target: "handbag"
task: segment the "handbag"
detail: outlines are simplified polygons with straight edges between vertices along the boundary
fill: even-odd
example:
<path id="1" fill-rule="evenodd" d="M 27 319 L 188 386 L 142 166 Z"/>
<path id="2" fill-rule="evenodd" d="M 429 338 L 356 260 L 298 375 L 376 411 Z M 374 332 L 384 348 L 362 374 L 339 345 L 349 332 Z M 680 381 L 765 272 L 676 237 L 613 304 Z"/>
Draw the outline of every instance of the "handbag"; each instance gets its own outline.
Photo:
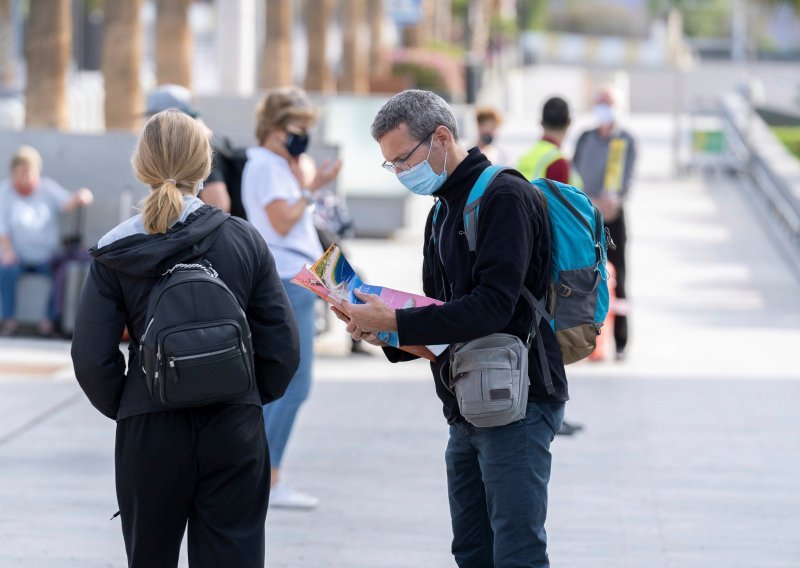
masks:
<path id="1" fill-rule="evenodd" d="M 461 413 L 465 420 L 477 427 L 492 427 L 503 426 L 525 418 L 528 401 L 529 381 L 528 366 L 531 343 L 536 333 L 540 357 L 545 357 L 543 343 L 537 332 L 542 317 L 535 308 L 536 303 L 531 293 L 523 287 L 521 295 L 531 306 L 532 320 L 526 342 L 514 335 L 503 333 L 496 333 L 473 340 L 453 345 L 450 354 L 450 376 L 449 387 L 455 396 Z M 543 367 L 547 366 L 546 357 L 543 362 Z"/>

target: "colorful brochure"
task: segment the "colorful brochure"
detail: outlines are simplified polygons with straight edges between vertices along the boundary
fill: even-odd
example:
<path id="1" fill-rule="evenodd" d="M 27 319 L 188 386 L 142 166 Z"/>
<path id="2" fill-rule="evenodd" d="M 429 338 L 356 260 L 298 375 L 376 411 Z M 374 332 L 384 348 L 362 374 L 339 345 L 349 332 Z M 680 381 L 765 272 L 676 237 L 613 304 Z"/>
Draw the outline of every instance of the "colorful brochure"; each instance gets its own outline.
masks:
<path id="1" fill-rule="evenodd" d="M 303 267 L 291 281 L 313 292 L 330 304 L 341 308 L 343 300 L 355 304 L 364 303 L 354 295 L 354 290 L 378 296 L 387 306 L 397 309 L 435 305 L 442 305 L 441 301 L 384 287 L 364 284 L 355 272 L 335 242 L 313 265 Z M 413 346 L 400 346 L 397 332 L 381 332 L 376 334 L 379 339 L 387 344 L 432 361 L 446 349 L 447 345 Z"/>

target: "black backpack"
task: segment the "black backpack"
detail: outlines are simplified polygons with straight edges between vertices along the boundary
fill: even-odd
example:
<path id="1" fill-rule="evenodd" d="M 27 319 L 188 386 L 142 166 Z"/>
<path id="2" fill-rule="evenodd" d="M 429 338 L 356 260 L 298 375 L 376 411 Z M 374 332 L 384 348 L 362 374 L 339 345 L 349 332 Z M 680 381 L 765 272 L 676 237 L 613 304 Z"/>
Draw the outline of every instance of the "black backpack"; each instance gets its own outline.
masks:
<path id="1" fill-rule="evenodd" d="M 161 276 L 149 295 L 145 331 L 139 342 L 140 358 L 152 399 L 159 404 L 170 407 L 194 407 L 239 399 L 255 389 L 254 365 L 251 334 L 245 313 L 230 290 L 207 261 L 201 260 L 191 263 L 177 264 Z"/>
<path id="2" fill-rule="evenodd" d="M 231 207 L 230 211 L 231 215 L 245 219 L 247 218 L 242 199 L 241 189 L 243 172 L 247 159 L 247 152 L 246 148 L 236 148 L 228 138 L 223 138 L 221 142 L 214 147 L 215 153 L 214 158 L 215 164 L 222 173 L 231 201 Z"/>

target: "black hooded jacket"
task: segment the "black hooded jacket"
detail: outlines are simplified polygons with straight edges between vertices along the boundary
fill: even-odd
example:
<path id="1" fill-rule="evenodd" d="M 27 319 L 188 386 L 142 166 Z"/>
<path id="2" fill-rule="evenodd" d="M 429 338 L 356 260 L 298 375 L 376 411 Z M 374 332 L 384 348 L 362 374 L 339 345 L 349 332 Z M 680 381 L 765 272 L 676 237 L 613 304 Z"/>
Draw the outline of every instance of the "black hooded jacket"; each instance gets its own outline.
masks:
<path id="1" fill-rule="evenodd" d="M 398 337 L 402 345 L 432 345 L 464 342 L 500 332 L 516 335 L 525 341 L 531 322 L 531 308 L 520 295 L 523 284 L 538 298 L 543 298 L 550 280 L 550 236 L 543 221 L 545 212 L 530 183 L 512 174 L 502 172 L 487 189 L 480 204 L 476 253 L 470 253 L 464 227 L 463 211 L 469 192 L 481 173 L 491 162 L 475 147 L 434 195 L 441 203 L 433 234 L 433 207 L 426 222 L 423 268 L 423 286 L 425 295 L 445 301 L 445 305 L 397 310 Z M 544 320 L 539 328 L 544 344 L 556 394 L 549 396 L 544 385 L 536 347 L 530 349 L 529 372 L 531 383 L 528 400 L 562 402 L 568 400 L 568 387 L 561 354 L 552 328 Z M 444 405 L 444 414 L 449 422 L 462 419 L 455 398 L 445 385 L 449 375 L 449 349 L 431 364 L 437 392 Z M 387 357 L 393 362 L 414 358 L 401 350 L 386 348 Z"/>
<path id="2" fill-rule="evenodd" d="M 130 344 L 127 371 L 124 357 L 119 347 L 125 325 L 134 337 L 139 338 L 144 333 L 148 296 L 158 277 L 174 264 L 202 256 L 208 260 L 245 310 L 252 333 L 258 393 L 252 393 L 233 403 L 260 405 L 281 398 L 299 363 L 299 344 L 297 324 L 271 255 L 263 239 L 251 225 L 210 206 L 203 206 L 162 234 L 134 234 L 90 251 L 94 259 L 80 299 L 72 346 L 72 358 L 77 380 L 92 404 L 107 417 L 120 420 L 136 415 L 166 410 L 150 398 L 136 350 Z"/>

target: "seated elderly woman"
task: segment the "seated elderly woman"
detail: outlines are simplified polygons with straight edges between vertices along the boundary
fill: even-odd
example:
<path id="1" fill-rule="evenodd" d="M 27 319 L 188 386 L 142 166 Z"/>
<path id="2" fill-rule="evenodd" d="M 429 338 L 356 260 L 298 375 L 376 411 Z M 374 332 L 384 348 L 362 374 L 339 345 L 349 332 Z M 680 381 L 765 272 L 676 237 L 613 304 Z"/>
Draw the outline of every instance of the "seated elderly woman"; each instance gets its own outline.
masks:
<path id="1" fill-rule="evenodd" d="M 0 335 L 7 336 L 16 334 L 18 323 L 16 317 L 16 288 L 20 276 L 25 273 L 38 273 L 52 278 L 51 262 L 58 252 L 60 242 L 59 213 L 92 203 L 93 195 L 89 189 L 82 188 L 71 194 L 51 178 L 41 176 L 42 160 L 38 152 L 30 146 L 21 146 L 11 160 L 11 178 L 0 184 L 0 297 L 2 301 L 2 324 L 0 328 Z M 39 335 L 50 335 L 53 331 L 54 308 L 51 294 L 47 313 L 38 325 Z"/>

